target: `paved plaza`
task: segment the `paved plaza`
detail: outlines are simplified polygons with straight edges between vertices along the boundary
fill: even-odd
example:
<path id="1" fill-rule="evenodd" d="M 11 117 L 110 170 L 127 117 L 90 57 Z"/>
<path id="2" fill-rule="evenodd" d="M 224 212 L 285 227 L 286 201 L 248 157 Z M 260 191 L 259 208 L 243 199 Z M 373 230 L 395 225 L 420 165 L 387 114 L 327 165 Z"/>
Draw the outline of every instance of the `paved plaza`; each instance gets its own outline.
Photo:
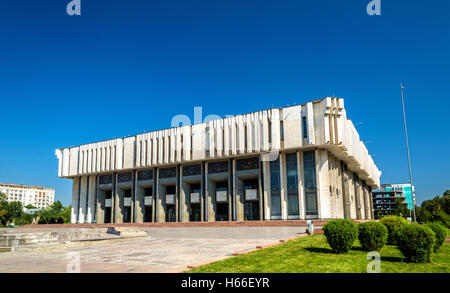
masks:
<path id="1" fill-rule="evenodd" d="M 306 228 L 300 227 L 174 227 L 172 228 L 142 228 L 148 231 L 149 236 L 138 240 L 124 241 L 105 244 L 98 244 L 88 247 L 27 252 L 8 252 L 0 253 L 0 273 L 10 272 L 15 273 L 55 273 L 77 270 L 76 261 L 78 257 L 80 261 L 80 273 L 128 273 L 141 272 L 156 273 L 179 272 L 185 270 L 187 266 L 222 259 L 230 256 L 234 253 L 253 249 L 257 246 L 269 244 L 304 233 Z"/>

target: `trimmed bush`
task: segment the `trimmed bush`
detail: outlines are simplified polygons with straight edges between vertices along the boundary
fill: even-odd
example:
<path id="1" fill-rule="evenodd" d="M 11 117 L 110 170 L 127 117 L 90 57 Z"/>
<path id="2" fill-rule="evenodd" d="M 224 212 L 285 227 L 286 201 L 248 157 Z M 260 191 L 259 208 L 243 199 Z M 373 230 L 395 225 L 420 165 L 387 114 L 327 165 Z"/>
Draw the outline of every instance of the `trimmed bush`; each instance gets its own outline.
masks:
<path id="1" fill-rule="evenodd" d="M 323 226 L 324 235 L 325 235 L 328 243 L 332 249 L 333 252 L 338 253 L 345 253 L 349 251 L 358 235 L 358 230 L 356 225 L 351 221 L 347 219 L 337 219 L 330 221 Z"/>
<path id="2" fill-rule="evenodd" d="M 388 231 L 388 236 L 387 243 L 390 244 L 395 245 L 396 243 L 396 230 L 402 226 L 405 225 L 410 224 L 409 221 L 402 217 L 398 216 L 386 216 L 388 217 L 383 217 L 380 221 L 381 224 L 385 225 Z"/>
<path id="3" fill-rule="evenodd" d="M 383 246 L 387 243 L 388 231 L 385 225 L 377 222 L 364 222 L 366 223 L 361 223 L 357 226 L 358 228 L 358 238 L 361 244 L 363 249 L 367 251 L 380 251 Z"/>
<path id="4" fill-rule="evenodd" d="M 432 229 L 424 225 L 416 224 L 412 224 L 410 225 L 404 225 L 398 228 L 397 235 L 397 239 L 396 239 L 398 248 L 405 257 L 407 261 L 412 262 L 420 263 L 425 262 L 429 262 L 431 254 L 433 250 L 435 241 L 436 239 L 435 234 Z"/>
<path id="5" fill-rule="evenodd" d="M 436 240 L 434 246 L 434 251 L 437 251 L 439 248 L 444 242 L 447 236 L 447 229 L 443 226 L 440 224 L 436 222 L 432 222 L 426 224 L 435 234 Z"/>

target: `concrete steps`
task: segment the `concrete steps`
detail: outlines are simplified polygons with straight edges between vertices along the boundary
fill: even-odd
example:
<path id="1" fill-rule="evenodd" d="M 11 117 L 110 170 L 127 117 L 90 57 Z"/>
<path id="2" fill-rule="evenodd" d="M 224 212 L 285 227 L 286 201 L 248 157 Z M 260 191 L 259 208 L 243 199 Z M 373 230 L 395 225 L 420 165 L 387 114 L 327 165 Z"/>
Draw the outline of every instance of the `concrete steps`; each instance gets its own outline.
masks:
<path id="1" fill-rule="evenodd" d="M 39 246 L 60 245 L 69 246 L 75 243 L 78 245 L 82 242 L 97 242 L 107 240 L 130 238 L 146 237 L 148 236 L 147 231 L 134 227 L 103 227 L 81 228 L 62 228 L 58 227 L 58 229 L 50 229 L 46 228 L 36 229 L 3 229 L 0 233 L 0 247 L 0 251 L 8 251 L 8 248 L 13 251 L 32 249 L 36 248 Z"/>

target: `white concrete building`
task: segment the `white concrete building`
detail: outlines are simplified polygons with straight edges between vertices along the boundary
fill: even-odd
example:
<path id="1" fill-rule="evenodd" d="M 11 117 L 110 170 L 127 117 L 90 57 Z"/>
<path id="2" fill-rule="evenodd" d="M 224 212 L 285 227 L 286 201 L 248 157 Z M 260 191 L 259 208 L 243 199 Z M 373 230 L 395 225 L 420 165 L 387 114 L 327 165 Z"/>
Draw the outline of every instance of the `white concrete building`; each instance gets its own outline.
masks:
<path id="1" fill-rule="evenodd" d="M 277 108 L 229 117 L 199 124 L 182 126 L 116 139 L 56 150 L 56 155 L 59 160 L 58 177 L 73 179 L 72 214 L 72 223 L 80 223 L 171 221 L 223 221 L 301 219 L 330 219 L 334 218 L 373 219 L 371 189 L 379 188 L 380 172 L 374 163 L 351 121 L 347 117 L 343 98 L 327 98 L 296 106 Z"/>
<path id="2" fill-rule="evenodd" d="M 0 183 L 0 192 L 5 193 L 7 202 L 17 201 L 21 202 L 24 207 L 28 205 L 32 205 L 37 208 L 45 208 L 51 205 L 54 201 L 55 194 L 55 190 L 50 188 L 46 188 L 38 186 L 31 186 L 12 184 L 4 183 Z"/>

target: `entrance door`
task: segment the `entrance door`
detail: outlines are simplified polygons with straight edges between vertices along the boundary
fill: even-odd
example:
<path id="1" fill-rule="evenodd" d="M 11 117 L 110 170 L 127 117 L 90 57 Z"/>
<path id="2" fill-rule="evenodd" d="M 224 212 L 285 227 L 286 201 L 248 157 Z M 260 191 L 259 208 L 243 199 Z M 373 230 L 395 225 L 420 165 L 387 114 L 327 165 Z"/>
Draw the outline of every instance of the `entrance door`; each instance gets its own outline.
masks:
<path id="1" fill-rule="evenodd" d="M 104 219 L 104 223 L 111 223 L 111 207 L 105 207 Z"/>
<path id="2" fill-rule="evenodd" d="M 200 221 L 201 215 L 200 204 L 196 203 L 198 204 L 191 204 L 190 218 L 189 221 Z"/>
<path id="3" fill-rule="evenodd" d="M 216 203 L 216 221 L 227 221 L 229 220 L 228 213 L 228 203 Z"/>
<path id="4" fill-rule="evenodd" d="M 244 209 L 245 211 L 244 216 L 246 221 L 249 220 L 259 220 L 259 202 L 257 201 L 246 201 L 244 205 Z"/>
<path id="5" fill-rule="evenodd" d="M 152 206 L 145 206 L 144 215 L 144 222 L 152 222 Z"/>
<path id="6" fill-rule="evenodd" d="M 166 222 L 175 222 L 175 205 L 167 205 L 166 218 Z"/>
<path id="7" fill-rule="evenodd" d="M 124 223 L 128 223 L 131 222 L 131 207 L 127 206 L 125 207 L 124 208 L 124 214 L 123 221 Z"/>

